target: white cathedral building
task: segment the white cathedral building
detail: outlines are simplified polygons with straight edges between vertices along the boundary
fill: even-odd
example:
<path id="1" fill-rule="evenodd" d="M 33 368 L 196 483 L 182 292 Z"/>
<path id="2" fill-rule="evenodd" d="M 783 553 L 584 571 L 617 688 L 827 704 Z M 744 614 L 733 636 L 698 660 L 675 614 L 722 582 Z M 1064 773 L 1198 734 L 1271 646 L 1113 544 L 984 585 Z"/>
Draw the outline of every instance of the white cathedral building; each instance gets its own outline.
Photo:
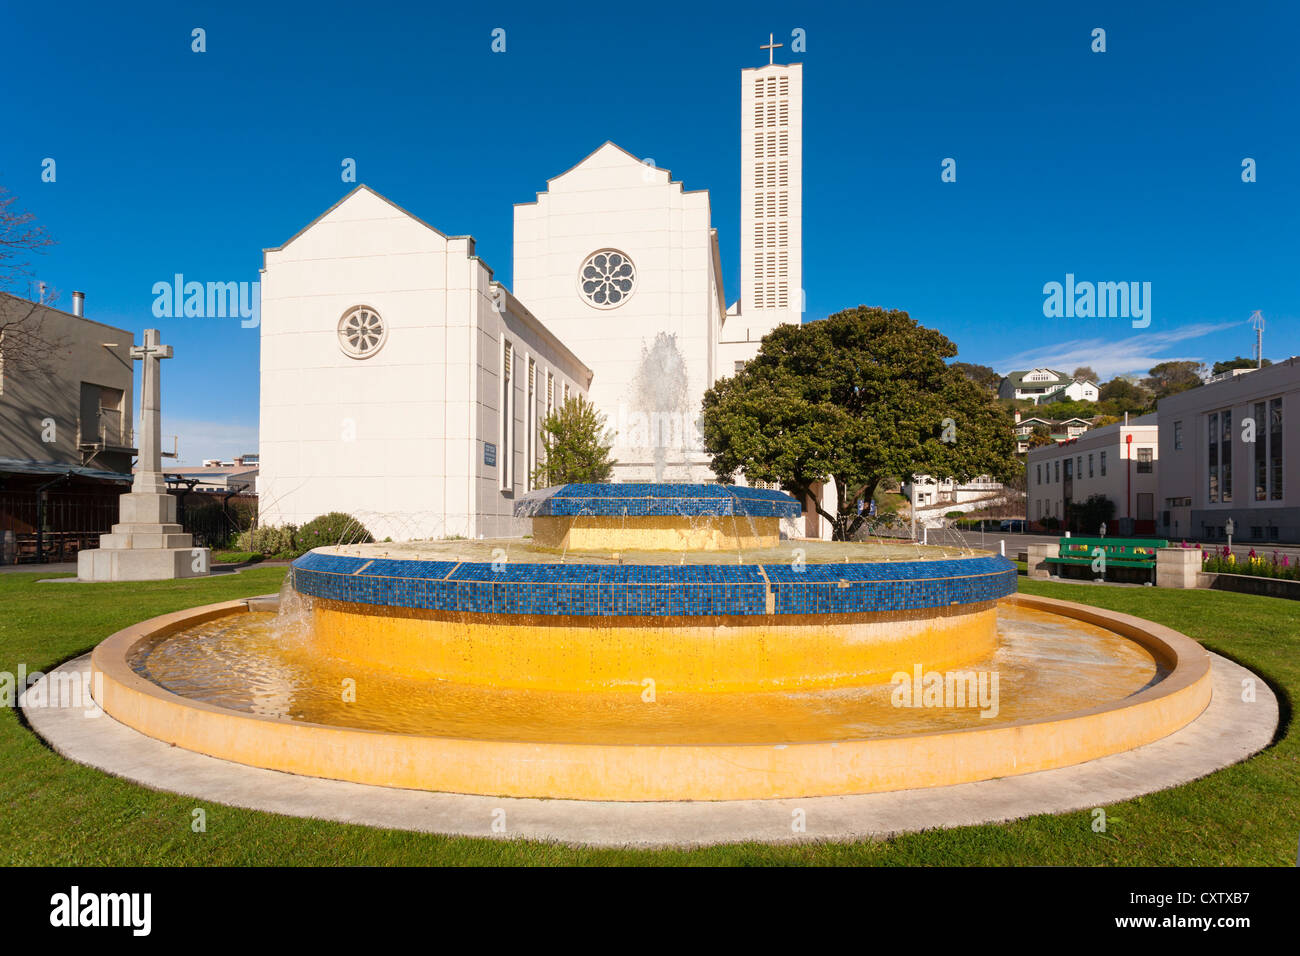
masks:
<path id="1" fill-rule="evenodd" d="M 514 206 L 513 291 L 496 281 L 469 236 L 449 236 L 362 184 L 284 244 L 264 252 L 261 287 L 260 509 L 264 524 L 302 523 L 331 510 L 355 514 L 377 538 L 499 537 L 520 533 L 513 499 L 532 489 L 532 472 L 542 457 L 540 430 L 547 413 L 572 395 L 586 395 L 604 415 L 613 436 L 614 480 L 714 481 L 697 427 L 703 392 L 756 354 L 760 339 L 779 324 L 801 322 L 802 69 L 798 63 L 742 70 L 740 293 L 728 307 L 708 191 L 687 190 L 663 170 L 608 142 L 547 185 L 534 201 Z"/>

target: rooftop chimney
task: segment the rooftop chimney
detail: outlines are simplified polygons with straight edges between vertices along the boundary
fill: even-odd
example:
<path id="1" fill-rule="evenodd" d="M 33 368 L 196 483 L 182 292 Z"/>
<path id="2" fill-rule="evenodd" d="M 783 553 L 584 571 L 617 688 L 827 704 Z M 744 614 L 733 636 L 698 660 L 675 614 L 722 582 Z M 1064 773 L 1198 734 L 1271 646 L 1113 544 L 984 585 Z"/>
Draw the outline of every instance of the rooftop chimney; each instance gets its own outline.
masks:
<path id="1" fill-rule="evenodd" d="M 74 291 L 72 294 L 72 312 L 73 316 L 84 317 L 84 304 L 85 296 L 84 292 Z"/>

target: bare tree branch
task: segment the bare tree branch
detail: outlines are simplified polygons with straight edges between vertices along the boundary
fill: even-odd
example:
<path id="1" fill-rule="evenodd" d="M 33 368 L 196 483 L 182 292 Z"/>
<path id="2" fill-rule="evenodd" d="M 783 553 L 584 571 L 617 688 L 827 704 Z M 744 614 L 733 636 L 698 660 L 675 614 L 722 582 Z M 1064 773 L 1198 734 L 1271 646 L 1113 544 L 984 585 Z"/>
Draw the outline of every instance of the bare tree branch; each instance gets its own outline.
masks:
<path id="1" fill-rule="evenodd" d="M 67 339 L 55 333 L 46 307 L 57 301 L 57 296 L 43 289 L 32 299 L 33 286 L 30 255 L 42 252 L 54 242 L 30 212 L 20 210 L 15 206 L 16 196 L 0 185 L 0 369 L 11 374 L 49 374 L 53 367 L 52 359 L 69 345 Z M 18 295 L 24 290 L 30 298 Z"/>
<path id="2" fill-rule="evenodd" d="M 54 243 L 32 213 L 18 210 L 14 205 L 17 197 L 0 185 L 0 290 L 15 291 L 15 287 L 25 286 L 31 274 L 29 255 L 42 251 Z"/>

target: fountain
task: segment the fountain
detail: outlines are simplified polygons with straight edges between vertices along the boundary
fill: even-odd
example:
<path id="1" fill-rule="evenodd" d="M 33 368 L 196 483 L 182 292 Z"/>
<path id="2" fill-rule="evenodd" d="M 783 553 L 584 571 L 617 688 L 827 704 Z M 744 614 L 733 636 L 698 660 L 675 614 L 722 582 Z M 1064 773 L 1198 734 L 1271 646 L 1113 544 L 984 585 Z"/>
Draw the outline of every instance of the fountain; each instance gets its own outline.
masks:
<path id="1" fill-rule="evenodd" d="M 297 560 L 280 600 L 230 602 L 168 616 L 119 632 L 96 648 L 97 698 L 109 715 L 150 736 L 227 760 L 294 773 L 386 786 L 462 793 L 600 800 L 719 800 L 848 794 L 939 786 L 1066 766 L 1152 742 L 1193 721 L 1210 700 L 1209 661 L 1199 645 L 1158 625 L 1065 602 L 1016 595 L 1016 568 L 1003 557 L 966 548 L 781 539 L 780 520 L 800 514 L 797 501 L 778 491 L 727 486 L 648 484 L 565 485 L 524 496 L 515 513 L 532 521 L 532 538 L 344 545 L 314 551 Z"/>
<path id="2" fill-rule="evenodd" d="M 640 363 L 632 385 L 634 408 L 645 427 L 632 429 L 631 437 L 634 445 L 642 443 L 652 454 L 654 483 L 663 483 L 667 469 L 669 450 L 674 448 L 681 456 L 688 442 L 689 378 L 685 361 L 674 334 L 659 331 L 650 349 L 643 346 Z"/>

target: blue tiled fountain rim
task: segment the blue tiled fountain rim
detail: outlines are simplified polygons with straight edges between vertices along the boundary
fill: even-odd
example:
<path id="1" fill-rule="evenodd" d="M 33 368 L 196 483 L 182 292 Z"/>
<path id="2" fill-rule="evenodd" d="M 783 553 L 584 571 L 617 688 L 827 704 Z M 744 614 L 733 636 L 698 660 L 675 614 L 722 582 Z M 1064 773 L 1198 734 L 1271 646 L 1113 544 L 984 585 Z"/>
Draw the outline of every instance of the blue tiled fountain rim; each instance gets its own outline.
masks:
<path id="1" fill-rule="evenodd" d="M 516 516 L 701 516 L 798 517 L 802 510 L 798 500 L 780 490 L 713 484 L 633 483 L 573 483 L 528 494 L 517 501 L 514 508 Z"/>
<path id="2" fill-rule="evenodd" d="M 311 552 L 293 563 L 294 586 L 302 594 L 341 602 L 427 610 L 487 614 L 578 616 L 652 616 L 767 615 L 767 591 L 773 591 L 773 614 L 782 615 L 895 612 L 984 603 L 1003 598 L 1017 590 L 1017 569 L 1008 559 L 994 555 L 919 561 L 804 565 L 800 571 L 789 565 L 611 565 L 506 563 L 495 568 L 489 563 L 364 558 Z"/>

